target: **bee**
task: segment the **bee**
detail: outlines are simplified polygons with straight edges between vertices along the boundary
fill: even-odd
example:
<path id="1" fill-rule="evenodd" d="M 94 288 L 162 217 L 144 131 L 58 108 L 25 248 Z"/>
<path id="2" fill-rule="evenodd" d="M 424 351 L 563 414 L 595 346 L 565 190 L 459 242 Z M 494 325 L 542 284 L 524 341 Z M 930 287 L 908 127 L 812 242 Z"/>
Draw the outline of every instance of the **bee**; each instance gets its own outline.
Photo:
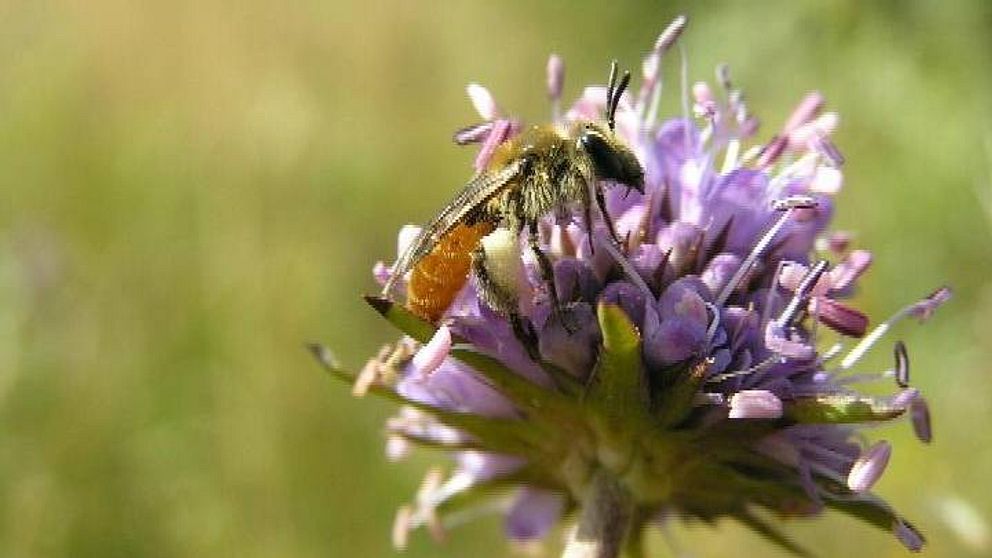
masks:
<path id="1" fill-rule="evenodd" d="M 526 230 L 529 248 L 535 256 L 555 314 L 563 316 L 554 281 L 552 263 L 539 245 L 539 221 L 552 212 L 563 214 L 575 206 L 581 206 L 587 226 L 592 231 L 591 213 L 594 200 L 614 242 L 619 243 L 605 204 L 604 183 L 622 184 L 644 194 L 644 172 L 634 153 L 619 140 L 615 133 L 615 116 L 620 99 L 630 80 L 629 71 L 617 83 L 617 64 L 611 66 L 606 103 L 606 122 L 578 121 L 566 127 L 554 124 L 532 126 L 499 146 L 485 169 L 472 177 L 460 192 L 427 224 L 399 257 L 383 290 L 383 296 L 390 297 L 399 279 L 412 271 L 407 290 L 407 307 L 425 319 L 436 322 L 447 309 L 467 279 L 470 271 L 476 275 L 480 298 L 495 311 L 509 318 L 519 339 L 526 337 L 519 313 L 516 292 L 500 262 L 493 258 L 498 251 L 505 262 L 506 251 L 500 247 L 511 241 L 515 245 Z"/>

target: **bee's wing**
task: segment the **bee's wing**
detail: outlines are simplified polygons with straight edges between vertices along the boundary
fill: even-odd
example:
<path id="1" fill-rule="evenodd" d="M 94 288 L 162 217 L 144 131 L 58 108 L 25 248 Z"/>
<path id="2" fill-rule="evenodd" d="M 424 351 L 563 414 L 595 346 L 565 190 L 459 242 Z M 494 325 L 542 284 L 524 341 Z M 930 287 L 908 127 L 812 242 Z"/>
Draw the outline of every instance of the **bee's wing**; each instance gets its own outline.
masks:
<path id="1" fill-rule="evenodd" d="M 461 221 L 474 209 L 498 192 L 520 172 L 521 162 L 516 160 L 499 171 L 490 173 L 484 172 L 473 177 L 456 197 L 428 224 L 423 228 L 416 238 L 400 256 L 393 267 L 392 274 L 383 289 L 382 296 L 388 296 L 394 288 L 397 281 L 401 278 L 432 250 L 442 237 Z"/>

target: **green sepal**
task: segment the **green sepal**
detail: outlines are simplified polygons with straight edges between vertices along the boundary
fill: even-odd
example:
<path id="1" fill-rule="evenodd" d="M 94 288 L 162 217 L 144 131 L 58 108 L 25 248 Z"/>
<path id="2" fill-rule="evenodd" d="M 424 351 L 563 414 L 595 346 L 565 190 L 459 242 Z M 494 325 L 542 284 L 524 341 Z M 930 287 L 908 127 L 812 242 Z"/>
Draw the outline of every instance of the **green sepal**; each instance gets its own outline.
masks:
<path id="1" fill-rule="evenodd" d="M 745 510 L 732 516 L 753 531 L 757 533 L 780 548 L 796 556 L 807 557 L 812 556 L 808 551 L 793 541 L 772 525 L 749 510 Z"/>
<path id="2" fill-rule="evenodd" d="M 697 362 L 672 368 L 666 371 L 666 380 L 671 384 L 663 391 L 663 395 L 657 402 L 657 414 L 662 427 L 671 428 L 687 419 L 694 408 L 695 399 L 706 379 L 711 362 L 705 359 Z"/>
<path id="3" fill-rule="evenodd" d="M 451 356 L 476 370 L 485 381 L 524 411 L 532 411 L 560 407 L 567 404 L 568 400 L 560 394 L 534 383 L 503 365 L 499 360 L 473 349 L 463 339 L 453 335 Z M 420 318 L 402 306 L 382 297 L 366 296 L 366 301 L 385 318 L 404 333 L 422 343 L 428 342 L 437 329 L 434 325 Z"/>
<path id="4" fill-rule="evenodd" d="M 436 326 L 414 314 L 402 306 L 384 297 L 369 295 L 365 295 L 364 299 L 373 309 L 405 334 L 422 343 L 427 343 L 437 330 Z"/>
<path id="5" fill-rule="evenodd" d="M 828 499 L 824 502 L 828 507 L 850 515 L 890 533 L 894 532 L 896 526 L 900 523 L 904 524 L 917 534 L 925 546 L 926 540 L 919 530 L 909 522 L 895 513 L 884 501 L 873 496 L 869 498 L 856 500 L 840 500 Z"/>
<path id="6" fill-rule="evenodd" d="M 535 453 L 535 448 L 541 447 L 541 438 L 530 422 L 517 419 L 503 419 L 486 417 L 471 413 L 464 413 L 442 409 L 404 397 L 387 387 L 374 383 L 368 387 L 368 393 L 403 405 L 407 405 L 435 417 L 438 421 L 448 426 L 459 429 L 475 437 L 480 447 L 488 451 L 528 457 Z M 354 382 L 356 375 L 338 368 L 330 358 L 330 353 L 326 348 L 318 344 L 311 344 L 309 347 L 316 357 L 318 361 L 331 376 L 350 384 Z"/>
<path id="7" fill-rule="evenodd" d="M 888 503 L 871 493 L 858 494 L 851 491 L 848 487 L 828 478 L 817 476 L 815 481 L 825 495 L 824 504 L 828 507 L 852 516 L 887 532 L 893 533 L 897 524 L 904 524 L 913 530 L 925 545 L 926 540 L 920 531 L 908 521 L 898 515 Z"/>
<path id="8" fill-rule="evenodd" d="M 596 312 L 603 339 L 601 350 L 585 398 L 587 403 L 594 406 L 605 416 L 629 429 L 631 425 L 646 425 L 649 419 L 647 386 L 641 354 L 641 340 L 638 332 L 623 310 L 618 306 L 601 302 Z"/>
<path id="9" fill-rule="evenodd" d="M 904 413 L 904 408 L 896 407 L 870 397 L 847 395 L 827 395 L 816 397 L 804 397 L 785 401 L 783 407 L 783 418 L 796 423 L 826 423 L 837 424 L 885 421 L 895 418 Z"/>

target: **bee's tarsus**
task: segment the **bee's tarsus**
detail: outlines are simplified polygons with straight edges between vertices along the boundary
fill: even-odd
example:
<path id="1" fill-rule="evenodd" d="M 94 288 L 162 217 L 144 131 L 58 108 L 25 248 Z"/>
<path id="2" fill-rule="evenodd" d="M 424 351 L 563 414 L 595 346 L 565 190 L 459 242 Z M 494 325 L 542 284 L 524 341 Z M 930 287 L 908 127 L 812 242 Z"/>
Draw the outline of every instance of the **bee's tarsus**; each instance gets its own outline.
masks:
<path id="1" fill-rule="evenodd" d="M 586 200 L 584 204 L 584 213 L 585 223 L 588 233 L 588 243 L 591 257 L 595 255 L 595 246 L 593 233 L 594 225 L 592 221 L 591 208 L 591 201 Z"/>
<path id="2" fill-rule="evenodd" d="M 514 335 L 524 348 L 530 358 L 536 362 L 541 362 L 541 357 L 539 347 L 539 342 L 537 334 L 532 325 L 529 321 L 525 321 L 518 313 L 514 312 L 509 315 L 509 319 Z"/>
<path id="3" fill-rule="evenodd" d="M 550 260 L 540 247 L 539 242 L 538 229 L 538 225 L 537 221 L 532 221 L 528 223 L 528 243 L 531 250 L 534 254 L 539 266 L 542 281 L 547 285 L 550 302 L 552 306 L 553 315 L 559 317 L 565 326 L 564 313 L 563 308 L 558 293 L 553 270 L 553 266 Z M 575 332 L 566 327 L 570 334 Z"/>

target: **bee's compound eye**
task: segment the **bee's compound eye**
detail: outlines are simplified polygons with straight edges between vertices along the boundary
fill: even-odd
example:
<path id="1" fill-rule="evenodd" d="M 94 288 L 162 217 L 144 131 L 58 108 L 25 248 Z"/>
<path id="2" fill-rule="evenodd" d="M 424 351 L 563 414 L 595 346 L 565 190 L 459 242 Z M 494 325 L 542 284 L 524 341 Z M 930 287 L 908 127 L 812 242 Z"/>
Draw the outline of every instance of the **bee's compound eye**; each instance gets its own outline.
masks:
<path id="1" fill-rule="evenodd" d="M 600 132 L 594 128 L 582 134 L 581 142 L 584 149 L 594 164 L 597 175 L 602 179 L 615 180 L 642 191 L 643 171 L 633 154 L 611 142 Z"/>

